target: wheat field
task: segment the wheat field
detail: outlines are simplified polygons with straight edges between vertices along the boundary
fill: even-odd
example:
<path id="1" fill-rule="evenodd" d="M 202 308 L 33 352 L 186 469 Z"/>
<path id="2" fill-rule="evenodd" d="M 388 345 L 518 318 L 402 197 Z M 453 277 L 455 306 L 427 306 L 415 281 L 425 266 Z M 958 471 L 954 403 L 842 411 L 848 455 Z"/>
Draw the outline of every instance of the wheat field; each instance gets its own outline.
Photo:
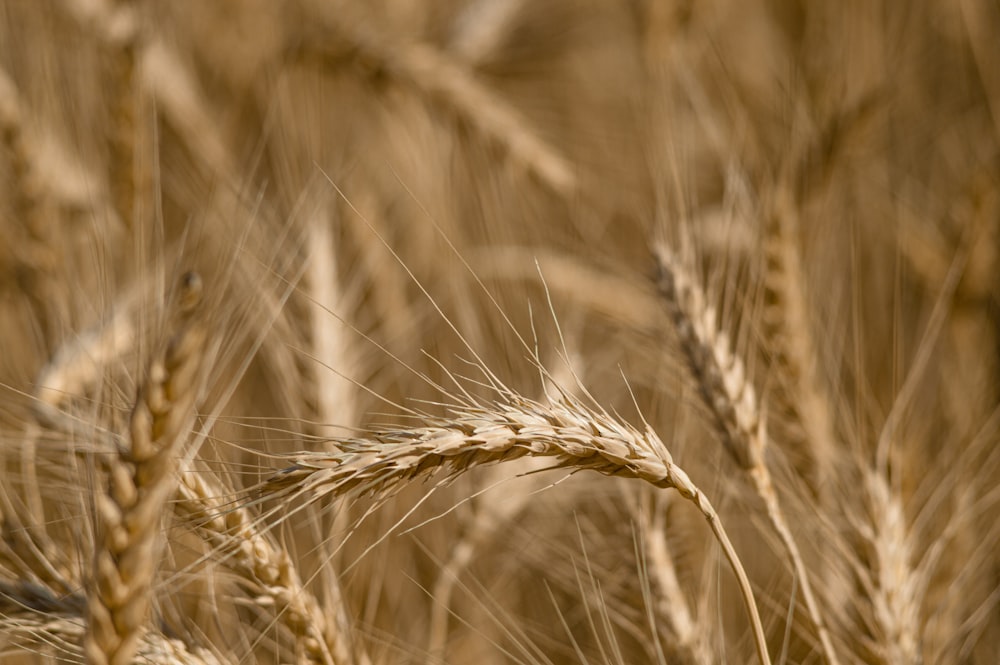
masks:
<path id="1" fill-rule="evenodd" d="M 610 663 L 995 664 L 1000 656 L 1000 5 L 988 0 L 931 0 L 822 3 L 791 0 L 374 0 L 0 0 L 0 663 L 606 664 Z"/>

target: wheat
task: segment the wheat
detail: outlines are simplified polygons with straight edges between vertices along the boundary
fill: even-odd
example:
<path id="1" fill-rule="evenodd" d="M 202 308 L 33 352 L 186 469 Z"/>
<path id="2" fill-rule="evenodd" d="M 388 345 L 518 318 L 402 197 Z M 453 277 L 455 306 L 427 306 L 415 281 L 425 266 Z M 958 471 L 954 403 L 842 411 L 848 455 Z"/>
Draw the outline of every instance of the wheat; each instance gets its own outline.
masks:
<path id="1" fill-rule="evenodd" d="M 256 526 L 256 522 L 243 508 L 228 505 L 224 498 L 229 494 L 205 472 L 188 472 L 181 474 L 174 511 L 203 538 L 225 565 L 239 575 L 242 584 L 257 604 L 274 615 L 277 621 L 288 628 L 295 639 L 295 645 L 308 662 L 341 665 L 370 662 L 364 654 L 356 656 L 350 638 L 350 627 L 339 589 L 331 601 L 332 607 L 323 608 L 312 593 L 305 588 L 291 556 Z"/>
<path id="2" fill-rule="evenodd" d="M 44 335 L 48 345 L 55 345 L 58 323 L 65 318 L 65 303 L 53 281 L 59 259 L 58 243 L 54 241 L 51 219 L 53 208 L 51 198 L 43 182 L 39 147 L 27 131 L 26 109 L 15 84 L 4 71 L 0 68 L 0 141 L 11 162 L 12 212 L 19 228 L 20 250 L 7 259 L 0 252 L 0 270 L 5 260 L 14 262 L 14 277 L 26 286 L 25 290 L 34 302 L 40 317 Z"/>
<path id="3" fill-rule="evenodd" d="M 191 318 L 201 298 L 202 283 L 196 274 L 190 273 L 184 277 L 179 294 L 180 329 L 170 340 L 162 356 L 150 364 L 147 378 L 136 400 L 129 424 L 129 448 L 108 459 L 108 491 L 95 497 L 98 526 L 97 550 L 94 556 L 92 576 L 87 588 L 87 615 L 84 649 L 89 663 L 129 664 L 137 650 L 147 623 L 151 599 L 150 594 L 159 546 L 159 522 L 162 510 L 176 483 L 174 472 L 194 416 L 193 410 L 200 390 L 201 361 L 206 343 L 206 332 L 200 323 Z"/>
<path id="4" fill-rule="evenodd" d="M 650 506 L 644 506 L 639 512 L 637 522 L 640 527 L 646 552 L 647 562 L 656 589 L 657 609 L 666 623 L 664 630 L 672 638 L 669 643 L 669 657 L 682 664 L 703 665 L 714 661 L 709 646 L 709 629 L 698 620 L 681 588 L 676 565 L 667 540 L 665 527 L 667 502 L 660 497 L 656 497 Z"/>
<path id="5" fill-rule="evenodd" d="M 524 0 L 289 0 L 53 0 L 0 3 L 0 661 L 14 665 L 55 662 L 242 663 L 689 663 L 773 661 L 870 665 L 911 662 L 994 664 L 1000 641 L 1000 445 L 997 276 L 1000 271 L 1000 11 L 983 0 L 858 3 Z M 162 294 L 187 265 L 199 270 L 209 292 L 191 314 Z M 534 402 L 557 353 L 573 359 L 573 376 Z M 676 246 L 650 262 L 650 238 L 682 239 Z"/>
<path id="6" fill-rule="evenodd" d="M 480 83 L 460 64 L 428 44 L 403 42 L 399 39 L 389 40 L 370 27 L 370 22 L 357 15 L 357 11 L 343 3 L 334 10 L 316 11 L 327 24 L 330 32 L 350 44 L 360 58 L 368 60 L 374 68 L 414 87 L 429 98 L 441 104 L 477 130 L 487 139 L 502 147 L 509 159 L 558 193 L 569 196 L 578 190 L 577 178 L 571 164 L 553 147 L 539 137 L 517 110 Z M 310 49 L 331 61 L 337 60 L 312 44 L 303 51 L 308 54 Z"/>
<path id="7" fill-rule="evenodd" d="M 441 470 L 453 476 L 473 467 L 509 461 L 527 456 L 552 458 L 556 467 L 596 471 L 605 475 L 638 479 L 660 488 L 672 488 L 698 507 L 717 537 L 737 577 L 752 624 L 760 662 L 770 662 L 753 595 L 741 565 L 723 529 L 721 521 L 705 495 L 690 480 L 685 472 L 673 462 L 668 450 L 651 429 L 642 432 L 583 406 L 573 399 L 545 406 L 511 394 L 504 402 L 485 406 L 470 405 L 453 409 L 448 420 L 427 418 L 428 425 L 422 428 L 384 431 L 371 439 L 341 441 L 342 452 L 296 455 L 295 464 L 281 471 L 261 486 L 263 496 L 296 494 L 314 501 L 323 496 L 354 493 L 385 495 L 406 483 Z"/>
<path id="8" fill-rule="evenodd" d="M 143 173 L 137 136 L 142 127 L 143 121 L 140 106 L 140 87 L 138 83 L 137 62 L 141 39 L 138 13 L 134 2 L 127 0 L 118 3 L 113 18 L 117 24 L 107 30 L 113 35 L 113 81 L 111 130 L 108 143 L 109 151 L 111 196 L 120 220 L 130 228 L 138 228 L 136 216 L 142 198 L 148 201 L 148 197 L 142 197 Z"/>
<path id="9" fill-rule="evenodd" d="M 429 625 L 428 651 L 433 654 L 444 655 L 448 634 L 449 615 L 452 611 L 452 596 L 461 576 L 474 561 L 481 549 L 497 536 L 499 532 L 529 506 L 535 493 L 543 488 L 546 481 L 542 476 L 532 475 L 533 481 L 526 486 L 519 486 L 515 492 L 507 492 L 501 501 L 488 496 L 481 502 L 458 541 L 451 546 L 448 558 L 442 564 L 440 574 L 432 590 L 434 600 Z M 543 469 L 545 465 L 545 459 L 529 459 L 520 465 L 521 474 L 532 474 Z M 487 488 L 502 481 L 510 470 L 498 467 L 493 474 L 488 476 L 482 484 Z"/>
<path id="10" fill-rule="evenodd" d="M 693 279 L 683 268 L 668 248 L 662 245 L 656 249 L 660 269 L 659 287 L 678 336 L 687 364 L 695 380 L 702 401 L 728 454 L 747 475 L 766 508 L 768 518 L 786 550 L 799 581 L 810 617 L 819 635 L 825 657 L 830 665 L 834 665 L 839 662 L 817 601 L 813 593 L 809 574 L 780 505 L 765 458 L 768 442 L 767 434 L 761 418 L 754 388 L 748 379 L 742 361 L 732 353 L 728 336 L 718 329 L 715 311 Z"/>
<path id="11" fill-rule="evenodd" d="M 882 663 L 913 663 L 921 661 L 920 616 L 920 597 L 923 584 L 913 568 L 912 544 L 899 496 L 894 496 L 883 476 L 873 471 L 867 474 L 864 481 L 866 502 L 869 508 L 868 523 L 861 526 L 859 532 L 866 542 L 870 564 L 867 568 L 869 575 L 864 584 L 871 602 L 871 626 L 874 637 L 873 649 Z"/>
<path id="12" fill-rule="evenodd" d="M 11 585 L 0 582 L 0 655 L 29 651 L 35 651 L 61 661 L 79 659 L 83 654 L 79 645 L 85 629 L 82 613 L 87 601 L 82 597 L 72 594 L 56 594 L 46 588 L 25 583 Z M 145 632 L 137 647 L 136 657 L 145 663 L 168 665 L 218 665 L 222 662 L 211 650 L 200 647 L 192 647 L 176 637 L 169 637 L 155 630 Z"/>
<path id="13" fill-rule="evenodd" d="M 808 481 L 817 495 L 828 498 L 827 485 L 837 463 L 837 447 L 829 397 L 824 395 L 817 375 L 818 353 L 807 308 L 809 301 L 799 247 L 799 222 L 791 193 L 779 187 L 767 219 L 765 247 L 767 270 L 765 278 L 765 305 L 763 313 L 767 346 L 774 360 L 774 367 L 784 373 L 786 384 L 780 387 L 782 399 L 791 418 L 796 453 L 808 460 L 800 472 L 801 476 Z"/>

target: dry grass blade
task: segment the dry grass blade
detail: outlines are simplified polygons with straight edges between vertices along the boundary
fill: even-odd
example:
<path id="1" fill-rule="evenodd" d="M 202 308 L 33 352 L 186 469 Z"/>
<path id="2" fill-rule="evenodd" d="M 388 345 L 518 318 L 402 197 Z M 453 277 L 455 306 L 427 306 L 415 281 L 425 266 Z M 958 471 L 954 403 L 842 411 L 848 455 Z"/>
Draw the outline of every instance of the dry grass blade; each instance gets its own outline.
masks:
<path id="1" fill-rule="evenodd" d="M 193 418 L 202 378 L 201 366 L 206 340 L 206 329 L 193 316 L 201 299 L 202 283 L 197 274 L 189 273 L 182 280 L 178 301 L 180 320 L 179 327 L 160 356 L 150 364 L 147 377 L 137 397 L 129 423 L 129 448 L 108 459 L 108 491 L 96 497 L 98 535 L 91 579 L 87 587 L 86 631 L 84 637 L 84 649 L 88 662 L 94 664 L 124 665 L 131 663 L 146 628 L 151 601 L 150 592 L 156 565 L 162 511 L 176 484 L 175 468 Z"/>
<path id="2" fill-rule="evenodd" d="M 768 518 L 786 550 L 799 582 L 810 618 L 818 634 L 826 660 L 831 665 L 839 662 L 817 600 L 813 592 L 809 574 L 780 505 L 765 458 L 768 440 L 758 407 L 755 390 L 747 377 L 743 363 L 731 350 L 729 337 L 719 329 L 715 311 L 696 282 L 667 247 L 661 245 L 657 249 L 660 291 L 675 328 L 688 367 L 694 377 L 701 400 L 711 416 L 717 433 L 728 454 L 747 475 L 766 508 Z"/>
<path id="3" fill-rule="evenodd" d="M 296 456 L 294 465 L 279 472 L 261 486 L 262 496 L 302 496 L 309 500 L 352 493 L 386 496 L 411 481 L 442 471 L 453 476 L 473 467 L 519 459 L 526 456 L 552 458 L 555 467 L 575 470 L 592 470 L 610 476 L 638 479 L 660 488 L 674 488 L 687 500 L 695 504 L 709 523 L 737 577 L 752 626 L 759 659 L 763 663 L 770 663 L 763 631 L 749 582 L 716 512 L 704 494 L 674 462 L 667 448 L 650 428 L 643 432 L 568 398 L 558 403 L 543 405 L 512 394 L 504 402 L 488 405 L 470 404 L 452 409 L 449 419 L 426 418 L 426 427 L 381 432 L 368 439 L 341 440 L 342 453 L 304 453 Z"/>

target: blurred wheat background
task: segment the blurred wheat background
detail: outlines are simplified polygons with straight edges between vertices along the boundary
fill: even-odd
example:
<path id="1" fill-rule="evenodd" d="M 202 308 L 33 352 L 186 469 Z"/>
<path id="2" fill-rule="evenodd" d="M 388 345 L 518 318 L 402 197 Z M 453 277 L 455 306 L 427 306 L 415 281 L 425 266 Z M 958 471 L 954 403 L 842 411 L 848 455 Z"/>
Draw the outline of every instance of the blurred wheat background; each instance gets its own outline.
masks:
<path id="1" fill-rule="evenodd" d="M 0 14 L 0 654 L 3 663 L 735 663 L 996 663 L 1000 655 L 1000 308 L 1000 6 L 988 0 L 806 2 L 793 0 L 379 0 L 371 2 L 309 0 L 2 0 Z"/>

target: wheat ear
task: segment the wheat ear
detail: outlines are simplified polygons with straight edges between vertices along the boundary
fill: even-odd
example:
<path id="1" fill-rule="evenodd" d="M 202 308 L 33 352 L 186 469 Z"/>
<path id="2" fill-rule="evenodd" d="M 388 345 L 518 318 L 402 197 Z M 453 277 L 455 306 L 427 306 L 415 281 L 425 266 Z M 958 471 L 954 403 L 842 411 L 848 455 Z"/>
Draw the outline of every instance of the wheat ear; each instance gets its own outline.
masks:
<path id="1" fill-rule="evenodd" d="M 635 505 L 632 511 L 642 537 L 647 567 L 655 587 L 654 603 L 659 615 L 666 624 L 665 628 L 670 638 L 668 659 L 685 665 L 706 665 L 714 661 L 709 645 L 709 633 L 692 612 L 687 598 L 681 588 L 674 559 L 667 540 L 665 527 L 669 503 L 674 498 L 661 494 L 654 496 L 644 497 L 643 506 Z"/>
<path id="2" fill-rule="evenodd" d="M 132 662 L 147 623 L 163 507 L 176 485 L 175 465 L 192 420 L 201 377 L 200 367 L 206 340 L 205 327 L 192 316 L 201 298 L 201 280 L 194 272 L 183 277 L 179 293 L 180 326 L 161 354 L 149 366 L 148 375 L 140 389 L 129 422 L 129 447 L 108 459 L 108 493 L 99 493 L 96 498 L 98 532 L 92 576 L 87 586 L 86 628 L 83 645 L 87 661 L 93 664 L 125 665 Z"/>
<path id="3" fill-rule="evenodd" d="M 451 547 L 449 555 L 441 567 L 441 571 L 431 591 L 434 602 L 430 611 L 428 652 L 440 657 L 445 655 L 448 636 L 449 617 L 452 613 L 451 602 L 454 590 L 462 575 L 475 560 L 482 548 L 495 538 L 498 532 L 518 516 L 530 503 L 536 492 L 542 489 L 548 482 L 543 476 L 529 475 L 542 469 L 545 459 L 527 459 L 528 464 L 521 467 L 521 473 L 528 477 L 524 480 L 528 486 L 521 485 L 506 491 L 502 500 L 492 500 L 490 496 L 475 504 L 475 513 L 457 542 Z M 484 479 L 482 486 L 488 488 L 502 481 L 501 469 L 492 469 L 497 472 Z"/>
<path id="4" fill-rule="evenodd" d="M 695 380 L 699 395 L 710 415 L 717 434 L 728 454 L 748 476 L 756 492 L 764 503 L 768 518 L 785 548 L 799 582 L 810 618 L 818 634 L 825 657 L 829 665 L 835 665 L 839 662 L 817 601 L 800 551 L 785 518 L 765 460 L 768 438 L 758 407 L 755 390 L 747 378 L 743 362 L 732 353 L 728 336 L 718 328 L 715 309 L 709 304 L 702 290 L 669 249 L 661 244 L 656 251 L 659 269 L 659 289 L 677 334 L 686 363 Z"/>
<path id="5" fill-rule="evenodd" d="M 475 466 L 504 462 L 528 456 L 552 458 L 554 468 L 596 471 L 605 475 L 639 479 L 660 488 L 672 488 L 696 505 L 709 524 L 736 575 L 753 631 L 760 663 L 770 663 L 766 642 L 750 583 L 718 516 L 707 497 L 673 461 L 668 449 L 649 427 L 643 432 L 600 412 L 595 412 L 572 398 L 544 405 L 510 393 L 502 402 L 490 404 L 469 403 L 451 408 L 449 418 L 424 417 L 425 426 L 373 433 L 370 438 L 340 440 L 341 452 L 300 453 L 294 457 L 295 464 L 277 473 L 260 487 L 264 496 L 295 494 L 313 500 L 326 496 L 339 496 L 354 493 L 384 496 L 412 481 L 444 470 L 451 478 Z"/>
<path id="6" fill-rule="evenodd" d="M 864 478 L 865 498 L 869 512 L 866 522 L 859 525 L 857 530 L 864 542 L 869 565 L 862 567 L 862 584 L 871 603 L 871 630 L 875 638 L 874 649 L 884 663 L 920 663 L 921 631 L 920 619 L 921 605 L 920 600 L 925 584 L 913 567 L 912 541 L 909 535 L 902 503 L 882 474 L 869 469 Z"/>
<path id="7" fill-rule="evenodd" d="M 296 647 L 307 662 L 329 665 L 347 665 L 369 662 L 363 652 L 354 657 L 355 650 L 350 641 L 350 628 L 342 598 L 330 598 L 333 607 L 325 611 L 313 594 L 303 585 L 293 560 L 273 539 L 259 529 L 248 511 L 226 501 L 223 487 L 204 472 L 187 472 L 181 474 L 174 506 L 174 511 L 210 545 L 229 568 L 239 576 L 241 584 L 248 590 L 259 605 L 270 608 L 279 624 L 286 626 L 296 639 Z"/>
<path id="8" fill-rule="evenodd" d="M 779 187 L 766 222 L 765 237 L 766 269 L 764 287 L 765 306 L 763 312 L 764 331 L 768 348 L 776 366 L 783 371 L 788 384 L 780 387 L 779 394 L 796 428 L 797 447 L 808 462 L 799 474 L 809 482 L 818 497 L 825 498 L 829 493 L 825 487 L 834 468 L 837 447 L 829 396 L 825 395 L 817 376 L 816 362 L 819 357 L 808 314 L 808 300 L 798 244 L 798 219 L 793 198 L 787 187 Z"/>
<path id="9" fill-rule="evenodd" d="M 18 247 L 8 255 L 13 260 L 15 277 L 23 285 L 39 319 L 46 344 L 50 349 L 55 344 L 59 333 L 58 325 L 66 319 L 66 299 L 55 286 L 54 275 L 60 259 L 58 245 L 51 229 L 54 210 L 50 194 L 42 179 L 39 166 L 39 149 L 26 130 L 25 122 L 28 112 L 13 80 L 0 67 L 0 145 L 10 161 L 10 179 L 12 187 L 11 205 L 15 230 L 19 227 L 25 231 L 6 240 L 10 247 Z M 8 251 L 0 251 L 0 262 L 7 258 Z"/>

